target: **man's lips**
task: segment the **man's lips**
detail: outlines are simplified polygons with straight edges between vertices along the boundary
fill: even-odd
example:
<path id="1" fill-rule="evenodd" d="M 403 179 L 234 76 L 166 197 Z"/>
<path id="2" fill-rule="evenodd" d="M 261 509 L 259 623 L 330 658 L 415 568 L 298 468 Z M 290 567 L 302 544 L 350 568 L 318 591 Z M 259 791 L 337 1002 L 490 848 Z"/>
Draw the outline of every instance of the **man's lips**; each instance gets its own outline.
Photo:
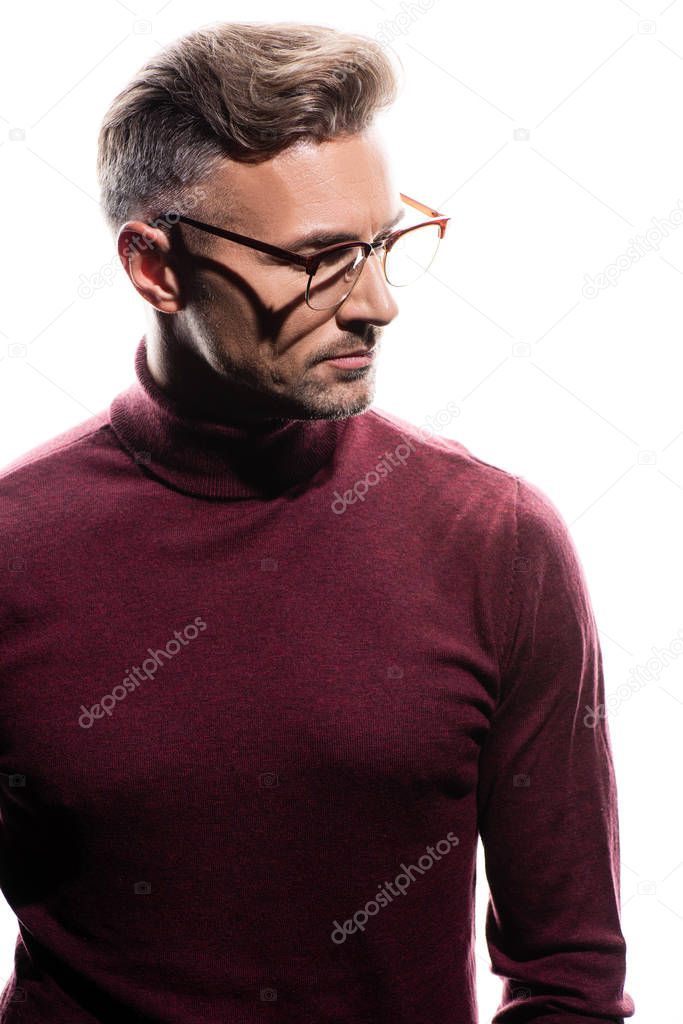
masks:
<path id="1" fill-rule="evenodd" d="M 347 368 L 352 369 L 358 367 L 370 365 L 373 361 L 374 357 L 374 350 L 368 351 L 366 350 L 358 352 L 335 357 L 329 357 L 323 361 L 330 363 L 332 365 L 342 368 Z"/>
<path id="2" fill-rule="evenodd" d="M 348 350 L 332 356 L 326 357 L 320 361 L 330 361 L 349 358 L 361 358 L 361 357 L 370 359 L 374 358 L 376 349 L 359 348 L 354 350 Z"/>

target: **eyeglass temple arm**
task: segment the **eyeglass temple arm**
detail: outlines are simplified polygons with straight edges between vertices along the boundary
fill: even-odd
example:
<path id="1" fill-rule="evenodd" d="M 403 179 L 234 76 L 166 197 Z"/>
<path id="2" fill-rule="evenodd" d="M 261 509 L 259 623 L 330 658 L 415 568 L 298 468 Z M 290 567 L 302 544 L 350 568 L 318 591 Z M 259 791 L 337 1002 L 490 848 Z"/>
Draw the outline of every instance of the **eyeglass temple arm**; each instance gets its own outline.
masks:
<path id="1" fill-rule="evenodd" d="M 444 217 L 446 215 L 430 208 L 424 204 L 421 203 L 416 200 L 409 197 L 403 193 L 400 193 L 401 199 L 419 211 L 432 217 Z"/>

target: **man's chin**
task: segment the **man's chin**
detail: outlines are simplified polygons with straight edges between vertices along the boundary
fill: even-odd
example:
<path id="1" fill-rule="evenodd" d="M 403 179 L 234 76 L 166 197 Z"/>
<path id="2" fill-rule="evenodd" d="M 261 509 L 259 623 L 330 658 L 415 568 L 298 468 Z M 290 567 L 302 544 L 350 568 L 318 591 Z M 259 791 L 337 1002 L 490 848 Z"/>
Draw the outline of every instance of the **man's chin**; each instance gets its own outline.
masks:
<path id="1" fill-rule="evenodd" d="M 371 406 L 374 395 L 371 389 L 360 394 L 346 397 L 320 396 L 317 400 L 304 403 L 300 406 L 299 411 L 290 413 L 291 418 L 314 420 L 315 419 L 343 419 L 364 413 Z"/>

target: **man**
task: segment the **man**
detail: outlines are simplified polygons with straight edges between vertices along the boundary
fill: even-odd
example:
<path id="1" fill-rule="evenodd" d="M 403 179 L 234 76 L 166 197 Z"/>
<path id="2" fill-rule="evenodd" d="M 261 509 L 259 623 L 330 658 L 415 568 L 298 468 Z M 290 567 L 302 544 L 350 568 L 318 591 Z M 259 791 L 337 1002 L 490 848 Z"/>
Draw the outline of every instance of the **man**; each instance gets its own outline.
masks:
<path id="1" fill-rule="evenodd" d="M 2 890 L 19 918 L 15 969 L 2 996 L 2 1024 L 281 1022 L 285 1024 L 473 1024 L 477 1020 L 473 924 L 477 836 L 482 835 L 490 892 L 485 931 L 495 972 L 505 982 L 494 1024 L 605 1024 L 635 1013 L 625 990 L 625 944 L 620 926 L 617 797 L 607 723 L 589 712 L 605 701 L 601 651 L 583 572 L 563 518 L 539 488 L 475 457 L 463 446 L 372 407 L 381 330 L 399 313 L 393 288 L 428 267 L 449 218 L 398 191 L 374 115 L 395 96 L 392 67 L 376 43 L 317 25 L 220 24 L 191 34 L 156 56 L 117 97 L 103 124 L 98 162 L 104 211 L 131 282 L 145 303 L 149 326 L 135 353 L 136 380 L 106 410 L 14 461 L 0 476 L 2 540 L 16 571 L 3 573 L 0 612 L 2 700 Z"/>

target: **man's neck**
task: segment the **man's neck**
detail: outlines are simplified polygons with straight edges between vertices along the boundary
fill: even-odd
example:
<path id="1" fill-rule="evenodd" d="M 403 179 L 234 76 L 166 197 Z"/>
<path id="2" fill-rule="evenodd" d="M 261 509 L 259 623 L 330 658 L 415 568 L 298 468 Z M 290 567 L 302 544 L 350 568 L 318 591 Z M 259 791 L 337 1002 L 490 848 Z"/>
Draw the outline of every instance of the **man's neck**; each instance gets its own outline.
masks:
<path id="1" fill-rule="evenodd" d="M 170 400 L 181 406 L 186 413 L 197 419 L 255 429 L 270 429 L 284 423 L 288 418 L 263 408 L 261 396 L 243 386 L 239 388 L 219 375 L 198 351 L 194 342 L 161 335 L 156 331 L 151 330 L 146 333 L 147 364 L 150 374 L 158 386 Z"/>

